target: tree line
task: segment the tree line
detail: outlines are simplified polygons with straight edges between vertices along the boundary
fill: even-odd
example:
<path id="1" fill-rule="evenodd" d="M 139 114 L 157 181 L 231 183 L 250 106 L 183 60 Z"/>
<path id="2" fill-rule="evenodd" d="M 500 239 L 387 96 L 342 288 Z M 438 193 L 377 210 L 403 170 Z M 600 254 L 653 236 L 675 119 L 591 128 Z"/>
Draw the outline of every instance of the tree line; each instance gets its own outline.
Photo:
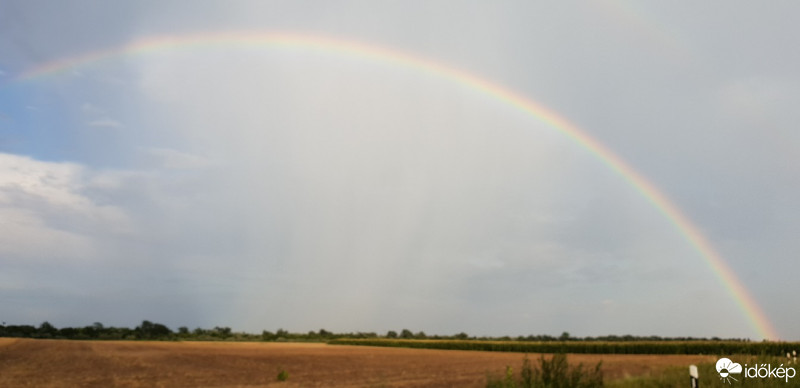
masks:
<path id="1" fill-rule="evenodd" d="M 68 327 L 58 328 L 46 321 L 37 327 L 32 325 L 0 325 L 0 337 L 37 338 L 45 339 L 108 340 L 196 340 L 211 341 L 215 340 L 238 341 L 294 341 L 323 342 L 338 339 L 418 339 L 492 341 L 553 342 L 619 342 L 706 341 L 749 342 L 749 339 L 731 338 L 675 337 L 616 335 L 589 337 L 573 337 L 566 331 L 559 336 L 543 335 L 533 335 L 512 337 L 506 336 L 501 337 L 471 336 L 463 332 L 452 335 L 427 335 L 424 331 L 413 332 L 407 329 L 398 331 L 391 330 L 382 335 L 372 332 L 336 333 L 322 329 L 305 333 L 292 333 L 281 328 L 274 332 L 266 330 L 259 334 L 233 331 L 230 327 L 217 326 L 211 329 L 196 328 L 192 330 L 183 325 L 174 331 L 164 324 L 144 320 L 141 324 L 134 328 L 106 326 L 99 322 L 83 327 Z"/>
<path id="2" fill-rule="evenodd" d="M 190 340 L 211 341 L 215 340 L 236 341 L 312 341 L 321 342 L 337 338 L 353 338 L 357 339 L 380 338 L 376 333 L 335 333 L 322 329 L 305 333 L 292 333 L 281 328 L 274 332 L 265 330 L 260 334 L 241 332 L 235 332 L 229 327 L 223 327 L 217 326 L 211 329 L 197 328 L 191 330 L 185 326 L 180 327 L 174 331 L 164 324 L 144 320 L 141 324 L 132 329 L 127 327 L 106 326 L 99 322 L 83 327 L 68 327 L 58 328 L 46 321 L 37 327 L 32 325 L 6 325 L 4 321 L 0 328 L 0 337 L 32 338 L 43 339 L 100 340 Z"/>

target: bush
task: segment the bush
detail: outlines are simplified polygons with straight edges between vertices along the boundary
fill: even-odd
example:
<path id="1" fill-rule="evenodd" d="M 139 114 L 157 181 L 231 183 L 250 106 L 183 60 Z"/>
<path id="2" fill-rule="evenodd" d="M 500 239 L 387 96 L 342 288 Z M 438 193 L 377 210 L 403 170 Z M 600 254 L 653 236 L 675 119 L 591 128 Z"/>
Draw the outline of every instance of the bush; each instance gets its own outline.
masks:
<path id="1" fill-rule="evenodd" d="M 548 360 L 542 355 L 539 359 L 537 367 L 533 367 L 528 357 L 524 357 L 519 379 L 515 378 L 511 367 L 507 366 L 504 378 L 499 378 L 488 374 L 486 387 L 493 388 L 591 388 L 603 386 L 603 378 L 600 362 L 594 368 L 586 369 L 582 364 L 572 367 L 568 365 L 566 353 L 556 353 Z"/>
<path id="2" fill-rule="evenodd" d="M 279 381 L 284 381 L 288 380 L 289 376 L 288 372 L 286 370 L 282 369 L 278 372 L 277 379 Z"/>

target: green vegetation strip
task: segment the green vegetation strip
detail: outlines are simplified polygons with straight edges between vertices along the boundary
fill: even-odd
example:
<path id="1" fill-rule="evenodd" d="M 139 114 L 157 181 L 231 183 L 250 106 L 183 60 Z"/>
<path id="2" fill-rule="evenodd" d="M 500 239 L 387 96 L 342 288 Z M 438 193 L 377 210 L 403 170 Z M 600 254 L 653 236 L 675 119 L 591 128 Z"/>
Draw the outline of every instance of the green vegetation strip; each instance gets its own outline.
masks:
<path id="1" fill-rule="evenodd" d="M 561 342 L 494 341 L 466 340 L 410 340 L 388 339 L 335 339 L 327 343 L 334 345 L 351 345 L 456 350 L 494 351 L 503 352 L 538 353 L 573 353 L 596 354 L 681 354 L 694 355 L 699 354 L 722 355 L 740 354 L 781 356 L 793 350 L 800 350 L 800 343 L 794 342 L 750 342 L 716 341 L 622 342 L 565 341 Z"/>

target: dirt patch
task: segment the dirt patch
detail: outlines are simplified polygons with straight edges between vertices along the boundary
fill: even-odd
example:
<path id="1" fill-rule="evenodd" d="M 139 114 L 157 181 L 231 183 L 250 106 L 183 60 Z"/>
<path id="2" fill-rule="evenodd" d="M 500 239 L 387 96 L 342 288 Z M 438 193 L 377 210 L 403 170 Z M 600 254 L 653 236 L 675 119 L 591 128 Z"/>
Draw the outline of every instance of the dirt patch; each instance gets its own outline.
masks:
<path id="1" fill-rule="evenodd" d="M 509 353 L 390 348 L 291 343 L 167 342 L 92 341 L 0 339 L 0 386 L 62 387 L 67 386 L 96 387 L 264 387 L 318 387 L 331 386 L 354 387 L 420 387 L 439 386 L 484 387 L 487 371 L 501 373 L 508 364 L 518 371 L 524 355 L 520 353 Z M 607 379 L 655 374 L 670 366 L 685 366 L 694 363 L 714 361 L 712 356 L 659 355 L 595 355 L 569 354 L 569 362 L 592 365 L 602 360 Z M 290 374 L 287 382 L 278 382 L 276 378 L 282 368 Z M 535 361 L 539 355 L 531 354 L 530 358 Z"/>

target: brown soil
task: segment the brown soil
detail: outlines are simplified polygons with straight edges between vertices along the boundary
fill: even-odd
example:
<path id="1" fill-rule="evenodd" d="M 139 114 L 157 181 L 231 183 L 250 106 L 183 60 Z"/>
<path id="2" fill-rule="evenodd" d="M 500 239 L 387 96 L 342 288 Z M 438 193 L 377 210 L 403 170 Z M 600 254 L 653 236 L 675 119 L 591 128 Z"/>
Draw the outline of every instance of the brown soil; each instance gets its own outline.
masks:
<path id="1" fill-rule="evenodd" d="M 518 371 L 523 359 L 522 353 L 432 350 L 291 343 L 175 342 L 83 341 L 54 340 L 0 339 L 0 387 L 113 387 L 313 387 L 332 386 L 355 387 L 480 387 L 485 385 L 487 371 L 500 375 L 508 364 Z M 654 355 L 575 355 L 569 355 L 570 363 L 594 364 L 602 360 L 606 379 L 654 374 L 670 366 L 687 366 L 692 363 L 713 362 L 712 356 Z M 277 376 L 282 367 L 290 374 L 287 382 L 277 382 Z M 534 362 L 539 355 L 529 355 Z"/>

